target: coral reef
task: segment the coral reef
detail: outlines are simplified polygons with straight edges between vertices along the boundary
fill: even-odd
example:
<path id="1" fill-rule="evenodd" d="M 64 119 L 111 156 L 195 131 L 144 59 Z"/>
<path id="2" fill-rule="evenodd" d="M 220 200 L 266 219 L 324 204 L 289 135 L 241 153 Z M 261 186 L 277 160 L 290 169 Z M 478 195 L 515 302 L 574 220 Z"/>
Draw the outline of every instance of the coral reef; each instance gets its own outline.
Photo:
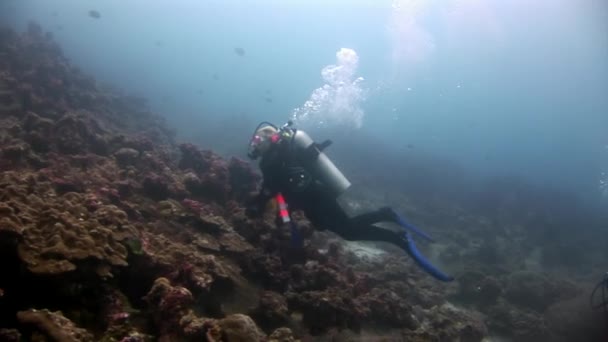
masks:
<path id="1" fill-rule="evenodd" d="M 252 311 L 250 315 L 259 322 L 265 330 L 269 330 L 273 328 L 281 327 L 289 321 L 289 308 L 286 299 L 281 294 L 271 291 L 264 291 L 260 296 L 258 306 Z"/>
<path id="2" fill-rule="evenodd" d="M 316 232 L 300 212 L 293 215 L 305 240 L 305 247 L 295 250 L 289 243 L 289 230 L 276 225 L 272 211 L 262 219 L 250 220 L 244 214 L 244 205 L 261 178 L 247 162 L 236 158 L 224 159 L 212 151 L 189 143 L 178 144 L 162 119 L 148 110 L 145 101 L 101 86 L 68 62 L 50 36 L 33 22 L 22 35 L 3 28 L 0 32 L 0 251 L 0 340 L 109 341 L 274 341 L 323 340 L 346 335 L 351 341 L 376 335 L 387 340 L 440 341 L 481 341 L 488 333 L 483 319 L 470 311 L 450 305 L 447 298 L 471 304 L 486 314 L 488 327 L 509 332 L 520 340 L 546 338 L 563 320 L 557 309 L 577 294 L 574 286 L 540 274 L 522 272 L 509 274 L 485 265 L 463 272 L 458 285 L 437 284 L 424 275 L 402 252 L 386 252 L 365 259 L 330 234 Z M 445 259 L 465 262 L 473 256 L 490 255 L 494 266 L 506 262 L 484 223 L 478 223 L 468 231 L 477 230 L 478 243 L 467 242 L 467 253 L 448 247 L 442 253 Z M 468 241 L 454 232 L 453 241 Z M 468 225 L 471 218 L 464 217 L 461 225 Z"/>
<path id="3" fill-rule="evenodd" d="M 82 272 L 94 271 L 101 276 L 111 276 L 110 268 L 117 266 L 126 266 L 127 249 L 120 241 L 137 235 L 137 230 L 128 223 L 126 214 L 113 205 L 99 206 L 93 213 L 85 207 L 87 196 L 73 191 L 78 191 L 76 184 L 63 179 L 44 179 L 40 174 L 4 172 L 0 179 L 2 196 L 11 198 L 2 204 L 7 215 L 4 219 L 19 227 L 20 232 L 12 231 L 18 235 L 18 253 L 20 258 L 32 273 L 54 275 L 73 271 L 80 267 Z M 50 195 L 54 200 L 47 200 Z"/>
<path id="4" fill-rule="evenodd" d="M 222 331 L 224 338 L 229 341 L 254 342 L 262 341 L 266 340 L 266 335 L 259 329 L 254 321 L 250 317 L 243 314 L 233 314 L 219 320 L 218 324 Z"/>
<path id="5" fill-rule="evenodd" d="M 38 310 L 33 309 L 25 311 L 20 311 L 17 313 L 17 317 L 20 322 L 25 325 L 31 325 L 35 330 L 34 334 L 40 333 L 54 341 L 59 341 L 66 342 L 70 341 L 77 342 L 84 342 L 93 341 L 93 336 L 85 330 L 77 327 L 70 320 L 63 316 L 61 312 L 51 312 L 48 310 Z"/>
<path id="6" fill-rule="evenodd" d="M 598 312 L 589 311 L 588 297 L 584 294 L 573 298 L 557 302 L 547 308 L 544 313 L 544 319 L 548 327 L 553 333 L 553 341 L 573 341 L 577 340 L 594 341 L 606 340 L 606 331 L 602 328 L 605 323 L 605 318 Z"/>

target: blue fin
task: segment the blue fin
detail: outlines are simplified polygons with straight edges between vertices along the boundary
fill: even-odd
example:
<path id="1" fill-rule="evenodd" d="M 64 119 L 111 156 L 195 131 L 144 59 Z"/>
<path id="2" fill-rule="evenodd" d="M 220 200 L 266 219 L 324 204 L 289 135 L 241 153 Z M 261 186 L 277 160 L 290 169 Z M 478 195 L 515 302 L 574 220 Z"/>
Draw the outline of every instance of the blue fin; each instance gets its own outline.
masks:
<path id="1" fill-rule="evenodd" d="M 412 238 L 407 233 L 404 237 L 407 243 L 407 252 L 421 268 L 435 278 L 441 281 L 448 282 L 453 281 L 454 277 L 451 276 L 444 273 L 430 263 L 420 252 L 417 248 Z"/>
<path id="2" fill-rule="evenodd" d="M 436 242 L 430 236 L 418 228 L 407 222 L 402 216 L 398 214 L 395 210 L 391 209 L 393 212 L 398 222 L 397 223 L 403 227 L 410 230 L 411 231 L 417 235 L 429 241 L 430 242 Z"/>

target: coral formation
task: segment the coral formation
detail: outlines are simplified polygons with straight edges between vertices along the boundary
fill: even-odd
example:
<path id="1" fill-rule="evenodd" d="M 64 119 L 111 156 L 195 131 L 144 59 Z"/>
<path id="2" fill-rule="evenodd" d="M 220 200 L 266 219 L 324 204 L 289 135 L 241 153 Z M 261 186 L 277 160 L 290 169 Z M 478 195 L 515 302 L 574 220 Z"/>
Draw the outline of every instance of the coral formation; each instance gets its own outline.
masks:
<path id="1" fill-rule="evenodd" d="M 254 321 L 250 317 L 243 314 L 233 314 L 221 319 L 218 323 L 223 333 L 223 337 L 228 341 L 253 342 L 260 342 L 266 340 L 266 335 L 259 329 Z"/>
<path id="2" fill-rule="evenodd" d="M 20 322 L 25 325 L 31 325 L 35 329 L 35 333 L 40 333 L 54 341 L 69 342 L 83 342 L 94 341 L 93 336 L 85 330 L 77 327 L 72 321 L 63 316 L 61 312 L 51 312 L 48 310 L 39 310 L 31 309 L 26 311 L 20 311 L 17 313 L 17 317 Z"/>

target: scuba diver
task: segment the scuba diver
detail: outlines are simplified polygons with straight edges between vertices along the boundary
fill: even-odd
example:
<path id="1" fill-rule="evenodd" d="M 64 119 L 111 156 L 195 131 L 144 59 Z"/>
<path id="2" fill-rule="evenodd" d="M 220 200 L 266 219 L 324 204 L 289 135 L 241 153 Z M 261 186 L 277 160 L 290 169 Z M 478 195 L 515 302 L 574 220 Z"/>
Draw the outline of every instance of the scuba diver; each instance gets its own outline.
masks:
<path id="1" fill-rule="evenodd" d="M 263 176 L 262 188 L 249 204 L 246 211 L 249 217 L 261 216 L 269 200 L 276 198 L 279 208 L 279 215 L 285 224 L 291 224 L 292 239 L 300 239 L 297 228 L 289 216 L 288 205 L 290 209 L 302 210 L 313 226 L 319 229 L 332 231 L 347 240 L 361 240 L 389 242 L 405 250 L 421 268 L 435 278 L 442 281 L 453 281 L 453 277 L 444 273 L 430 263 L 418 250 L 411 235 L 410 231 L 424 239 L 433 242 L 429 236 L 409 223 L 388 206 L 350 218 L 336 199 L 352 185 L 323 152 L 332 142 L 328 140 L 320 144 L 313 141 L 308 134 L 301 130 L 295 129 L 290 121 L 281 128 L 263 121 L 255 130 L 250 141 L 248 156 L 253 160 L 261 158 L 259 165 Z M 381 222 L 393 222 L 406 229 L 398 232 L 373 225 Z"/>

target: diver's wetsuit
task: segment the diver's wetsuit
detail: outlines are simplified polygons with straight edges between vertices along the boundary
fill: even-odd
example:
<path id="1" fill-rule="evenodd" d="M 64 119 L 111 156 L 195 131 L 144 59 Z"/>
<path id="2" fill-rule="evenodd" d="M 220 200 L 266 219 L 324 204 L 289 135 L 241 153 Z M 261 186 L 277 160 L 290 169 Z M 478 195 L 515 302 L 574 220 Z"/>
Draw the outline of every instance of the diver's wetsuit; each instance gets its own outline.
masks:
<path id="1" fill-rule="evenodd" d="M 263 183 L 262 190 L 256 199 L 257 210 L 261 211 L 265 204 L 278 193 L 282 193 L 291 210 L 302 210 L 311 223 L 318 229 L 332 231 L 347 240 L 383 241 L 395 244 L 402 248 L 406 249 L 406 243 L 403 232 L 399 233 L 388 229 L 383 229 L 372 224 L 382 222 L 393 222 L 398 223 L 394 211 L 387 207 L 350 218 L 338 202 L 335 194 L 330 192 L 329 188 L 316 179 L 307 171 L 300 155 L 288 140 L 273 145 L 265 154 L 260 164 L 263 175 Z"/>

